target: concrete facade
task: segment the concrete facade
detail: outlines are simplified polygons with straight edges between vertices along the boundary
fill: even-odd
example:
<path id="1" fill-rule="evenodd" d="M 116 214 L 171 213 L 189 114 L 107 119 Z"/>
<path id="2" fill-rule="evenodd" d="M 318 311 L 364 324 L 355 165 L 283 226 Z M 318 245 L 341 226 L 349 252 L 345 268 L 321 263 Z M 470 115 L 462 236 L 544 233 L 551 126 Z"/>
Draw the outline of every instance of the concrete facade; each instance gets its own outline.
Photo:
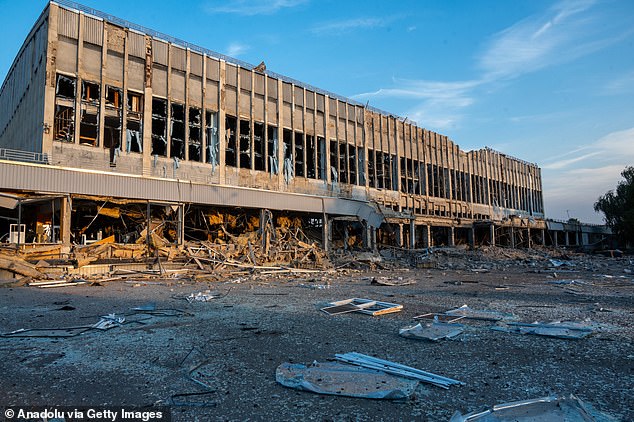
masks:
<path id="1" fill-rule="evenodd" d="M 350 214 L 351 206 L 334 207 L 331 215 L 356 217 L 365 227 L 365 245 L 374 245 L 374 239 L 394 238 L 395 244 L 412 247 L 462 243 L 494 245 L 496 237 L 514 247 L 518 242 L 530 247 L 531 229 L 538 234 L 545 228 L 540 167 L 487 148 L 466 152 L 447 137 L 393 115 L 266 70 L 113 17 L 72 2 L 50 2 L 35 25 L 8 74 L 0 94 L 0 148 L 42 154 L 48 166 L 85 171 L 106 172 L 126 177 L 194 183 L 201 185 L 257 189 L 264 193 L 291 193 L 313 198 L 330 198 L 368 203 L 371 209 Z M 372 232 L 367 216 L 375 210 L 384 216 L 383 235 Z M 57 185 L 54 193 L 73 194 L 72 186 Z M 18 185 L 0 187 L 11 192 L 30 191 Z M 516 231 L 527 230 L 528 241 L 516 238 Z M 289 202 L 287 210 L 301 212 L 304 208 Z M 133 194 L 133 198 L 160 201 L 160 195 L 151 198 Z M 253 207 L 252 201 L 232 206 Z M 503 234 L 492 231 L 501 227 L 509 230 Z M 206 205 L 226 205 L 210 199 Z M 100 185 L 90 188 L 98 195 Z M 24 99 L 16 103 L 15 92 Z"/>

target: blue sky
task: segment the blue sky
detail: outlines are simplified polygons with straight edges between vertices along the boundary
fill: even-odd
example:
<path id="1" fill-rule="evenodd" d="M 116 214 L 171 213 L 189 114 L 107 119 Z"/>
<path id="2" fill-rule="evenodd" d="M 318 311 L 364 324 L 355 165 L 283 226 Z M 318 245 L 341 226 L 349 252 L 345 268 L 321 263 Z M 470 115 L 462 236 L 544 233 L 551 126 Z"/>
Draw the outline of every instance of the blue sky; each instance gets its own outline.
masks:
<path id="1" fill-rule="evenodd" d="M 346 1 L 314 0 L 208 0 L 183 2 L 134 0 L 84 1 L 85 5 L 254 64 L 265 61 L 268 69 L 416 121 L 418 125 L 446 135 L 466 150 L 490 147 L 541 166 L 547 217 L 562 219 L 573 217 L 600 224 L 602 217 L 591 208 L 598 196 L 615 187 L 625 166 L 634 163 L 634 0 L 571 1 L 509 0 Z M 0 76 L 2 80 L 23 40 L 46 4 L 42 1 L 0 1 L 3 40 L 0 46 Z"/>

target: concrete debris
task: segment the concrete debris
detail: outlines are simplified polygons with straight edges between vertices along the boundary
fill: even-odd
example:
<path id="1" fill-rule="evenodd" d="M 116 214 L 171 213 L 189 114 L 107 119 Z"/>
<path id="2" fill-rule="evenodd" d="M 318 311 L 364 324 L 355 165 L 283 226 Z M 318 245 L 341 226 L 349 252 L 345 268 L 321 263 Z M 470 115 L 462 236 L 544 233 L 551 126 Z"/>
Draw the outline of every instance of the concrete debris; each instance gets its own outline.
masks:
<path id="1" fill-rule="evenodd" d="M 447 389 L 452 385 L 464 385 L 463 382 L 424 371 L 397 363 L 354 352 L 335 355 L 336 360 L 354 365 L 360 366 L 369 369 L 378 370 L 390 374 L 410 379 L 413 379 L 434 385 Z"/>
<path id="2" fill-rule="evenodd" d="M 276 381 L 286 387 L 322 394 L 337 395 L 362 398 L 395 400 L 408 398 L 414 393 L 419 381 L 389 374 L 378 370 L 369 369 L 333 362 L 320 363 L 314 362 L 308 366 L 301 364 L 283 363 L 276 368 Z"/>
<path id="3" fill-rule="evenodd" d="M 488 422 L 501 421 L 539 421 L 600 422 L 611 422 L 617 419 L 598 411 L 571 393 L 569 396 L 551 396 L 534 399 L 513 402 L 497 405 L 487 410 L 474 412 L 464 415 L 458 412 L 453 415 L 449 422 L 461 422 L 484 421 Z"/>
<path id="4" fill-rule="evenodd" d="M 100 321 L 90 327 L 101 330 L 106 330 L 122 325 L 126 320 L 124 316 L 119 317 L 112 313 L 101 317 Z"/>
<path id="5" fill-rule="evenodd" d="M 589 325 L 571 322 L 531 323 L 510 322 L 505 325 L 496 326 L 492 327 L 493 330 L 511 333 L 526 334 L 530 334 L 563 339 L 581 339 L 587 337 L 595 331 Z"/>
<path id="6" fill-rule="evenodd" d="M 399 330 L 399 335 L 403 337 L 422 340 L 437 341 L 443 339 L 451 339 L 461 334 L 465 328 L 463 324 L 441 322 L 436 320 L 434 322 L 423 325 L 419 324 L 409 327 L 404 328 Z"/>

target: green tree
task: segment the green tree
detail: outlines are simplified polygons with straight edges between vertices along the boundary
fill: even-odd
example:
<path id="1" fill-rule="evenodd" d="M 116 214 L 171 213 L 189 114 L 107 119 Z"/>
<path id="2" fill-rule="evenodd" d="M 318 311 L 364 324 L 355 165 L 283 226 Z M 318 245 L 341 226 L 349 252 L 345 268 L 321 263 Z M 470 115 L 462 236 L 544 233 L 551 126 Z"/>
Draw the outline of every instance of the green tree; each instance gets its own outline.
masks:
<path id="1" fill-rule="evenodd" d="M 618 237 L 620 241 L 624 242 L 626 245 L 634 243 L 634 167 L 628 166 L 622 171 L 621 175 L 625 180 L 619 181 L 616 191 L 611 190 L 597 200 L 594 205 L 595 212 L 602 212 L 606 223 Z"/>

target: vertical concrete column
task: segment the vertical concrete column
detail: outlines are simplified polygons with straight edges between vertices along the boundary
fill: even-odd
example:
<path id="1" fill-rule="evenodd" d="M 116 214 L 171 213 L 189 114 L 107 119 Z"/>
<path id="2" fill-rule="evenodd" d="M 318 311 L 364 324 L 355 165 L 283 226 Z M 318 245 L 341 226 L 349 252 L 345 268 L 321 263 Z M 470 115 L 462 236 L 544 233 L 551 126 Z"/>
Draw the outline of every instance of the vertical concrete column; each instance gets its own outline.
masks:
<path id="1" fill-rule="evenodd" d="M 219 149 L 218 158 L 219 180 L 220 184 L 225 183 L 226 175 L 226 150 L 227 144 L 226 111 L 226 90 L 225 86 L 226 80 L 226 62 L 223 60 L 219 60 L 219 100 L 218 115 L 218 135 Z"/>
<path id="2" fill-rule="evenodd" d="M 475 247 L 475 229 L 472 227 L 471 226 L 468 230 L 468 243 L 471 247 Z"/>
<path id="3" fill-rule="evenodd" d="M 569 232 L 565 231 L 564 231 L 565 241 L 565 245 L 566 247 L 570 246 L 570 239 Z"/>
<path id="4" fill-rule="evenodd" d="M 72 200 L 69 194 L 68 196 L 62 197 L 60 201 L 61 202 L 60 213 L 60 240 L 64 246 L 70 246 L 71 242 L 71 228 L 72 206 Z"/>
<path id="5" fill-rule="evenodd" d="M 330 252 L 330 246 L 332 235 L 332 230 L 331 223 L 326 213 L 322 213 L 322 246 L 325 252 Z"/>
<path id="6" fill-rule="evenodd" d="M 424 248 L 428 248 L 432 246 L 431 243 L 431 230 L 429 225 L 424 225 L 422 226 L 423 232 L 423 246 Z"/>
<path id="7" fill-rule="evenodd" d="M 553 242 L 555 247 L 558 247 L 558 232 L 555 230 L 553 230 L 553 238 L 554 242 Z"/>
<path id="8" fill-rule="evenodd" d="M 546 233 L 545 229 L 541 229 L 541 244 L 542 246 L 546 246 L 546 236 L 545 238 Z"/>
<path id="9" fill-rule="evenodd" d="M 448 232 L 448 245 L 451 247 L 455 246 L 455 228 L 452 226 L 450 226 Z"/>
<path id="10" fill-rule="evenodd" d="M 78 23 L 79 23 L 77 48 L 77 73 L 75 97 L 74 136 L 74 143 L 79 144 L 79 138 L 81 119 L 81 101 L 82 91 L 83 69 L 83 51 L 84 29 L 85 16 L 84 13 L 79 13 Z"/>
<path id="11" fill-rule="evenodd" d="M 403 247 L 404 246 L 403 235 L 403 224 L 401 223 L 398 224 L 397 240 L 397 244 L 399 247 Z"/>
<path id="12" fill-rule="evenodd" d="M 581 239 L 580 232 L 576 231 L 575 234 L 576 246 L 581 246 Z"/>
<path id="13" fill-rule="evenodd" d="M 495 226 L 496 225 L 492 224 L 489 226 L 490 238 L 490 244 L 491 246 L 495 246 L 496 245 L 495 232 Z"/>
<path id="14" fill-rule="evenodd" d="M 515 232 L 514 227 L 510 227 L 509 231 L 510 237 L 510 244 L 511 248 L 515 248 Z"/>
<path id="15" fill-rule="evenodd" d="M 184 210 L 185 205 L 181 203 L 178 206 L 178 244 L 180 245 L 184 244 L 185 232 L 185 208 Z"/>
<path id="16" fill-rule="evenodd" d="M 416 231 L 415 220 L 413 219 L 411 220 L 410 221 L 410 225 L 409 248 L 411 249 L 415 249 L 416 245 Z"/>
<path id="17" fill-rule="evenodd" d="M 531 230 L 530 228 L 531 227 L 527 228 L 527 246 L 529 249 L 532 248 Z"/>
<path id="18" fill-rule="evenodd" d="M 278 175 L 277 173 L 278 181 L 278 190 L 285 190 L 284 177 L 284 138 L 283 138 L 285 118 L 283 111 L 283 83 L 281 79 L 277 79 L 277 106 L 278 128 Z"/>
<path id="19" fill-rule="evenodd" d="M 44 128 L 48 127 L 48 131 L 43 130 L 42 148 L 41 152 L 47 154 L 52 158 L 53 148 L 55 105 L 56 75 L 57 70 L 56 61 L 56 57 L 58 46 L 58 17 L 59 9 L 57 5 L 53 3 L 49 3 L 48 32 L 48 43 L 46 63 L 46 79 L 44 91 L 44 99 L 43 103 L 44 109 Z"/>
<path id="20" fill-rule="evenodd" d="M 362 235 L 363 239 L 363 247 L 367 249 L 371 249 L 371 226 L 364 224 Z"/>
<path id="21" fill-rule="evenodd" d="M 142 172 L 143 175 L 147 175 L 151 174 L 151 168 L 152 162 L 151 158 L 152 146 L 152 97 L 153 93 L 152 88 L 152 40 L 149 36 L 145 36 L 145 67 L 143 103 L 142 140 L 143 145 L 142 158 L 143 165 Z"/>

